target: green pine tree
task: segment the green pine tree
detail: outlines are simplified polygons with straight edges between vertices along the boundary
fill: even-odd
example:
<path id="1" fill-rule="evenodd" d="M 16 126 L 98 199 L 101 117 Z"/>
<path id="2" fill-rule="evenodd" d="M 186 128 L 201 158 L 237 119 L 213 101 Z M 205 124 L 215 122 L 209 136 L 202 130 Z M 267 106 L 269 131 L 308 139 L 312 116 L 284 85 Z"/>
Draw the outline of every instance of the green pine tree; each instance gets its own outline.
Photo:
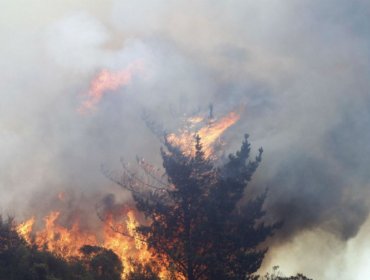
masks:
<path id="1" fill-rule="evenodd" d="M 246 202 L 242 202 L 247 185 L 262 159 L 262 147 L 254 160 L 250 160 L 250 146 L 247 134 L 240 150 L 234 155 L 230 155 L 225 164 L 218 166 L 211 160 L 205 158 L 200 137 L 196 136 L 195 152 L 194 156 L 185 155 L 181 150 L 165 140 L 161 153 L 165 176 L 158 176 L 155 168 L 144 162 L 139 160 L 139 164 L 145 170 L 147 181 L 129 169 L 124 165 L 124 175 L 121 180 L 114 180 L 121 186 L 131 191 L 138 210 L 142 212 L 147 219 L 147 224 L 139 226 L 137 230 L 142 236 L 157 258 L 188 280 L 209 279 L 255 279 L 253 275 L 259 268 L 267 249 L 259 247 L 267 237 L 272 235 L 278 224 L 268 226 L 261 222 L 265 213 L 262 208 L 267 193 Z"/>

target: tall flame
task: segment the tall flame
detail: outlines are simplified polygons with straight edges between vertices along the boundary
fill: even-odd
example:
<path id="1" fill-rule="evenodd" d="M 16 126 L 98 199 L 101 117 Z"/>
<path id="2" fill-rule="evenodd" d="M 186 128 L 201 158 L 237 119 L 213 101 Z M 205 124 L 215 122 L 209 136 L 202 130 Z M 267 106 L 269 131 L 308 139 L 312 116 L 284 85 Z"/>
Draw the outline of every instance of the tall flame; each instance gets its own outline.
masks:
<path id="1" fill-rule="evenodd" d="M 54 211 L 44 218 L 45 228 L 37 233 L 35 237 L 35 241 L 38 246 L 43 248 L 45 245 L 48 250 L 66 258 L 79 255 L 79 248 L 86 244 L 93 245 L 97 243 L 96 237 L 94 235 L 84 232 L 80 231 L 79 226 L 77 222 L 72 225 L 71 230 L 57 224 L 56 222 L 60 215 L 60 212 Z"/>
<path id="2" fill-rule="evenodd" d="M 82 114 L 95 110 L 97 105 L 101 100 L 106 93 L 110 91 L 114 91 L 130 83 L 135 73 L 141 71 L 143 68 L 143 64 L 140 60 L 136 62 L 131 64 L 126 68 L 120 71 L 116 72 L 106 69 L 101 70 L 99 74 L 94 78 L 90 85 L 89 91 L 87 93 L 87 99 L 84 101 L 82 103 L 78 109 L 78 112 Z"/>
<path id="3" fill-rule="evenodd" d="M 135 211 L 130 209 L 126 214 L 125 223 L 118 226 L 114 226 L 115 222 L 112 215 L 108 215 L 100 232 L 90 232 L 86 230 L 82 230 L 78 221 L 74 223 L 70 228 L 64 227 L 57 223 L 61 213 L 57 211 L 53 211 L 44 218 L 44 227 L 38 231 L 34 231 L 35 219 L 34 217 L 22 223 L 17 226 L 17 232 L 30 244 L 34 244 L 40 248 L 45 248 L 49 251 L 66 259 L 73 257 L 81 257 L 82 255 L 79 249 L 85 245 L 100 246 L 115 252 L 122 262 L 124 269 L 123 276 L 130 272 L 133 268 L 130 260 L 131 258 L 142 263 L 148 263 L 151 259 L 151 254 L 148 249 L 146 243 L 141 240 L 135 229 L 138 224 Z M 127 236 L 122 234 L 121 230 L 127 232 Z"/>
<path id="4" fill-rule="evenodd" d="M 23 237 L 28 243 L 31 243 L 31 238 L 30 236 L 35 222 L 35 218 L 33 217 L 28 220 L 18 225 L 16 229 L 19 235 Z"/>
<path id="5" fill-rule="evenodd" d="M 198 116 L 187 119 L 188 124 L 188 128 L 180 130 L 179 134 L 172 133 L 167 136 L 167 140 L 174 145 L 178 147 L 187 155 L 195 155 L 195 140 L 194 136 L 199 135 L 205 156 L 207 158 L 214 156 L 214 148 L 221 136 L 227 129 L 233 125 L 239 120 L 240 116 L 237 112 L 230 112 L 229 114 L 223 117 L 218 120 L 211 119 L 203 126 L 199 128 L 193 128 L 206 121 L 204 118 Z"/>
<path id="6" fill-rule="evenodd" d="M 33 217 L 18 225 L 17 232 L 30 244 L 34 244 L 40 248 L 44 248 L 66 259 L 73 257 L 81 257 L 82 255 L 80 248 L 85 245 L 100 246 L 115 252 L 122 262 L 124 268 L 123 277 L 129 273 L 133 268 L 130 258 L 135 260 L 142 264 L 149 263 L 153 257 L 146 243 L 141 238 L 135 229 L 139 224 L 139 215 L 134 209 L 123 208 L 119 208 L 118 213 L 108 213 L 105 217 L 101 228 L 93 232 L 87 229 L 82 229 L 77 219 L 70 227 L 62 226 L 59 221 L 62 212 L 56 211 L 50 212 L 44 219 L 44 226 L 39 230 L 35 230 L 36 219 Z M 194 137 L 196 134 L 200 136 L 204 153 L 207 158 L 214 156 L 214 149 L 223 133 L 240 119 L 239 113 L 231 112 L 220 119 L 206 118 L 199 116 L 191 117 L 186 120 L 187 127 L 182 129 L 178 134 L 172 133 L 167 136 L 167 140 L 177 146 L 187 155 L 194 155 L 195 151 L 195 141 Z M 83 109 L 89 109 L 96 105 L 102 97 L 103 93 L 108 89 L 115 89 L 131 79 L 131 72 L 126 69 L 122 72 L 111 75 L 107 72 L 101 75 L 108 75 L 98 82 L 92 84 L 92 88 L 90 91 L 91 99 L 83 103 Z M 168 272 L 165 264 L 160 270 L 160 279 L 165 279 Z M 57 195 L 59 202 L 66 203 L 66 193 L 62 192 Z M 120 223 L 116 221 L 117 216 L 122 219 Z M 176 275 L 176 279 L 184 279 L 180 275 Z"/>

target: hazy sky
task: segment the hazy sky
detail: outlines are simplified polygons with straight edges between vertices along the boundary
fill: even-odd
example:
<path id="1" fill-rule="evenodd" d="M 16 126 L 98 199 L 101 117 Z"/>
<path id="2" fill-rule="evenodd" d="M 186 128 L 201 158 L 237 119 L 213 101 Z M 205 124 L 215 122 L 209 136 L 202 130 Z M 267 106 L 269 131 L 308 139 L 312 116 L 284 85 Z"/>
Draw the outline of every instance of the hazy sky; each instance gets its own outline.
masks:
<path id="1" fill-rule="evenodd" d="M 29 200 L 70 188 L 79 192 L 110 191 L 115 188 L 101 173 L 100 166 L 118 167 L 121 155 L 131 162 L 138 153 L 158 163 L 160 144 L 140 119 L 144 109 L 155 119 L 170 127 L 174 119 L 214 103 L 215 115 L 221 115 L 242 105 L 244 109 L 238 124 L 225 135 L 231 151 L 239 145 L 244 133 L 249 132 L 254 149 L 262 145 L 265 151 L 263 162 L 251 187 L 255 191 L 270 188 L 266 207 L 269 219 L 284 219 L 285 225 L 275 239 L 265 262 L 267 269 L 277 264 L 288 274 L 302 272 L 316 279 L 367 279 L 370 275 L 367 263 L 370 253 L 366 236 L 369 231 L 370 143 L 370 2 L 363 0 L 348 1 L 338 0 L 319 1 L 315 0 L 253 0 L 186 0 L 87 1 L 3 0 L 0 7 L 0 97 L 0 206 L 2 210 L 23 214 L 29 212 Z M 137 60 L 144 61 L 144 71 L 134 76 L 129 85 L 104 96 L 95 112 L 81 116 L 77 111 L 93 78 L 101 69 L 120 70 Z"/>

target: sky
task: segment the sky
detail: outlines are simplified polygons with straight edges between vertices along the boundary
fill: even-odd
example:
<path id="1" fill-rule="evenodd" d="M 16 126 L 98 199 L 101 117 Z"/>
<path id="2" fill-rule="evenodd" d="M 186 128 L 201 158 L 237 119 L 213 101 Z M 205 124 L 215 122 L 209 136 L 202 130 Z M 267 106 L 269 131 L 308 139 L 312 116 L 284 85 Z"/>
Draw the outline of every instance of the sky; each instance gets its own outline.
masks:
<path id="1" fill-rule="evenodd" d="M 244 133 L 248 132 L 255 152 L 261 145 L 265 150 L 263 161 L 250 186 L 251 193 L 257 193 L 269 188 L 269 194 L 265 205 L 268 221 L 284 220 L 284 226 L 272 240 L 262 271 L 278 264 L 286 275 L 302 272 L 315 279 L 366 279 L 370 272 L 367 264 L 370 257 L 369 242 L 366 237 L 370 229 L 369 211 L 370 201 L 370 91 L 370 2 L 363 0 L 348 1 L 286 0 L 175 1 L 153 0 L 96 0 L 86 1 L 2 0 L 0 12 L 0 193 L 0 209 L 24 217 L 51 194 L 69 189 L 84 193 L 113 191 L 117 188 L 101 173 L 101 164 L 112 169 L 119 168 L 120 157 L 132 162 L 138 154 L 160 165 L 160 142 L 148 129 L 142 119 L 143 111 L 167 127 L 175 127 L 177 119 L 207 108 L 212 102 L 216 116 L 221 116 L 232 110 L 241 109 L 241 120 L 225 134 L 228 152 L 238 149 Z M 134 73 L 129 84 L 105 95 L 95 109 L 84 115 L 77 110 L 86 98 L 91 81 L 103 68 L 118 72 L 139 61 L 143 64 L 143 69 Z"/>

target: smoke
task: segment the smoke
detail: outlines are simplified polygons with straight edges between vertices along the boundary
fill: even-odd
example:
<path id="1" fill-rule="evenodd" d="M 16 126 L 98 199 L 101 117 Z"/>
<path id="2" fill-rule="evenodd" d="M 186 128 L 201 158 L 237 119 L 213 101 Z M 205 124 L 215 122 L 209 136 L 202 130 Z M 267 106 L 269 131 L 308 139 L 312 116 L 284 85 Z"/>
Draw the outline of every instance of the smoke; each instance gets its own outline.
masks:
<path id="1" fill-rule="evenodd" d="M 222 1 L 142 1 L 96 1 L 93 9 L 88 1 L 65 1 L 48 7 L 38 0 L 25 1 L 19 0 L 4 4 L 0 18 L 0 56 L 2 63 L 0 71 L 0 173 L 1 209 L 25 216 L 47 194 L 71 189 L 83 193 L 116 193 L 127 199 L 100 171 L 101 164 L 115 167 L 122 155 L 129 161 L 138 154 L 160 163 L 158 151 L 160 144 L 141 120 L 141 113 L 145 111 L 156 120 L 170 126 L 176 118 L 213 103 L 215 116 L 243 106 L 245 108 L 238 124 L 229 131 L 226 136 L 232 150 L 237 148 L 245 132 L 249 132 L 254 147 L 264 146 L 264 158 L 251 187 L 257 192 L 268 186 L 269 195 L 266 205 L 269 220 L 284 220 L 284 226 L 274 239 L 265 267 L 281 262 L 288 272 L 303 272 L 317 278 L 344 279 L 361 268 L 350 261 L 357 249 L 366 244 L 363 237 L 369 212 L 370 155 L 369 30 L 370 6 L 367 1 L 259 1 L 244 0 Z M 91 81 L 101 69 L 122 70 L 137 59 L 143 61 L 145 70 L 125 86 L 104 96 L 95 113 L 81 116 L 77 110 L 86 96 Z M 320 259 L 321 270 L 308 266 L 305 257 L 301 261 L 291 251 Z M 340 275 L 335 272 L 335 266 L 344 263 L 346 271 Z M 319 251 L 323 244 L 329 244 L 334 250 Z M 363 259 L 368 254 L 366 249 L 361 249 Z"/>

